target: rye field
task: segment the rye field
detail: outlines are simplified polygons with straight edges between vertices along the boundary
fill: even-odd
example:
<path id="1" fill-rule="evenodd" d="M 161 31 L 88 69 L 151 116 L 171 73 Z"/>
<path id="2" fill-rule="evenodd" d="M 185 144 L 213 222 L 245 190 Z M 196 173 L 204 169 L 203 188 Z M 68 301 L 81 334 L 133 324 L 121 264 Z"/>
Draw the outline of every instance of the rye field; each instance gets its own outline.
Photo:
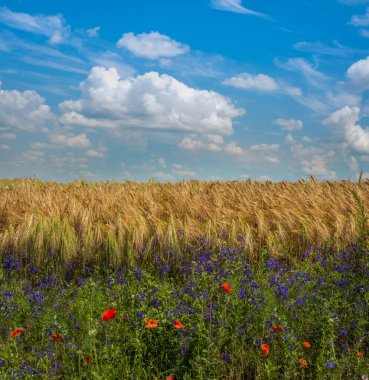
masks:
<path id="1" fill-rule="evenodd" d="M 369 208 L 369 181 L 319 182 L 312 176 L 309 181 L 262 183 L 250 180 L 222 182 L 186 181 L 177 183 L 89 182 L 81 181 L 65 184 L 30 179 L 0 180 L 0 379 L 7 379 L 187 379 L 369 379 L 369 225 L 367 215 Z"/>

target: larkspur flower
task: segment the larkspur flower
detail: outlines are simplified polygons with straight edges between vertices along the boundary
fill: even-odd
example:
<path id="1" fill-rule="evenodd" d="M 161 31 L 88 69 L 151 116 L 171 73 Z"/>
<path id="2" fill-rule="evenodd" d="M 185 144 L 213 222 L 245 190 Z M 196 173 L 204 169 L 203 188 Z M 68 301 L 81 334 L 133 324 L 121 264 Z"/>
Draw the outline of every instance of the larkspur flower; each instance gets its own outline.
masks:
<path id="1" fill-rule="evenodd" d="M 111 319 L 115 318 L 116 314 L 117 316 L 117 311 L 113 309 L 108 309 L 110 310 L 106 310 L 102 315 L 102 319 L 105 321 L 111 320 Z"/>
<path id="2" fill-rule="evenodd" d="M 329 360 L 327 360 L 326 363 L 326 368 L 328 369 L 332 369 L 336 367 L 335 363 Z"/>

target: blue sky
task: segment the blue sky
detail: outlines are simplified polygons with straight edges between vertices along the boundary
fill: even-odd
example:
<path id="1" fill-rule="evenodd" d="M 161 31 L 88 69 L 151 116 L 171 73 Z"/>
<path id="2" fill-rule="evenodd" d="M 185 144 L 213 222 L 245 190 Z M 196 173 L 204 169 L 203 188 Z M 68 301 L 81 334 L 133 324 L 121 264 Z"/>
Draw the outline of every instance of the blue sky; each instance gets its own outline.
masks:
<path id="1" fill-rule="evenodd" d="M 0 9 L 0 178 L 36 177 L 49 181 L 68 182 L 81 178 L 91 181 L 122 180 L 145 181 L 153 177 L 158 181 L 178 181 L 184 179 L 221 180 L 248 179 L 282 181 L 293 181 L 313 175 L 321 180 L 357 179 L 361 169 L 369 178 L 369 0 L 305 0 L 277 2 L 270 0 L 142 0 L 73 2 L 30 0 L 3 0 Z"/>

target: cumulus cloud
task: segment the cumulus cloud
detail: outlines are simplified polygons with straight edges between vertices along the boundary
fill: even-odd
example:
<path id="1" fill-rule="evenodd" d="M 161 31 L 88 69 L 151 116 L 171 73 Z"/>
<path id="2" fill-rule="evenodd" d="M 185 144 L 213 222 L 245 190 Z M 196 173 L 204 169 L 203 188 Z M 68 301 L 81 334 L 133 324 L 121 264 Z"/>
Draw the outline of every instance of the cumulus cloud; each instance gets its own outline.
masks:
<path id="1" fill-rule="evenodd" d="M 254 151 L 264 151 L 262 152 L 278 151 L 279 149 L 279 144 L 258 144 L 250 146 L 252 147 L 249 148 Z"/>
<path id="2" fill-rule="evenodd" d="M 178 143 L 178 147 L 188 150 L 194 151 L 199 150 L 217 151 L 218 152 L 222 151 L 222 149 L 219 145 L 212 143 L 208 143 L 201 140 L 197 138 L 186 136 Z"/>
<path id="3" fill-rule="evenodd" d="M 74 136 L 72 134 L 71 136 L 67 136 L 60 134 L 53 134 L 49 136 L 50 141 L 54 144 L 65 147 L 76 148 L 83 148 L 88 147 L 92 144 L 91 143 L 87 137 L 86 134 L 82 133 L 82 134 Z"/>
<path id="4" fill-rule="evenodd" d="M 277 125 L 282 126 L 282 129 L 290 132 L 302 129 L 303 125 L 303 123 L 301 120 L 293 119 L 287 119 L 279 118 L 275 120 L 274 121 L 273 123 Z"/>
<path id="5" fill-rule="evenodd" d="M 249 14 L 261 17 L 265 17 L 265 15 L 261 13 L 251 10 L 242 6 L 242 0 L 212 0 L 212 7 L 216 9 L 221 10 L 244 14 Z"/>
<path id="6" fill-rule="evenodd" d="M 3 6 L 0 10 L 0 22 L 12 28 L 33 33 L 48 36 L 50 44 L 59 44 L 67 41 L 70 33 L 70 27 L 65 22 L 61 14 L 51 16 L 41 15 L 32 16 L 31 14 L 13 12 Z"/>
<path id="7" fill-rule="evenodd" d="M 86 81 L 80 83 L 81 95 L 80 100 L 69 100 L 62 102 L 59 106 L 62 113 L 60 120 L 63 124 L 112 128 L 137 127 L 152 129 L 173 130 L 213 134 L 229 135 L 233 133 L 232 124 L 232 119 L 245 113 L 243 109 L 236 108 L 229 99 L 213 91 L 199 90 L 189 87 L 170 76 L 165 74 L 159 75 L 156 71 L 122 80 L 115 68 L 106 69 L 102 67 L 93 67 Z"/>
<path id="8" fill-rule="evenodd" d="M 12 128 L 23 130 L 30 132 L 34 132 L 42 128 L 48 120 L 52 119 L 53 116 L 48 106 L 44 104 L 45 100 L 36 91 L 25 91 L 21 92 L 16 90 L 4 90 L 0 89 L 0 124 L 4 127 L 14 129 Z"/>
<path id="9" fill-rule="evenodd" d="M 117 46 L 125 48 L 135 55 L 141 57 L 152 59 L 155 59 L 165 57 L 174 57 L 185 53 L 189 50 L 189 46 L 178 42 L 165 35 L 161 34 L 158 32 L 153 32 L 149 33 L 136 34 L 132 33 L 125 33 L 117 43 Z"/>
<path id="10" fill-rule="evenodd" d="M 264 92 L 268 92 L 277 91 L 279 87 L 276 81 L 271 77 L 267 75 L 263 74 L 259 74 L 254 76 L 248 73 L 244 73 L 237 75 L 223 81 L 221 84 L 241 89 L 256 90 Z"/>
<path id="11" fill-rule="evenodd" d="M 369 57 L 366 58 L 358 61 L 351 65 L 347 71 L 347 75 L 358 87 L 363 88 L 369 88 Z"/>
<path id="12" fill-rule="evenodd" d="M 304 173 L 315 176 L 330 180 L 336 179 L 336 172 L 330 169 L 329 165 L 335 156 L 335 152 L 332 150 L 327 150 L 317 147 L 309 147 L 305 148 L 302 144 L 291 144 L 291 151 L 301 166 Z"/>
<path id="13" fill-rule="evenodd" d="M 333 127 L 336 132 L 340 135 L 349 146 L 351 148 L 355 151 L 359 153 L 369 154 L 369 128 L 363 128 L 358 124 L 360 111 L 359 107 L 347 107 L 347 106 L 331 114 L 328 118 L 324 120 L 323 124 Z"/>

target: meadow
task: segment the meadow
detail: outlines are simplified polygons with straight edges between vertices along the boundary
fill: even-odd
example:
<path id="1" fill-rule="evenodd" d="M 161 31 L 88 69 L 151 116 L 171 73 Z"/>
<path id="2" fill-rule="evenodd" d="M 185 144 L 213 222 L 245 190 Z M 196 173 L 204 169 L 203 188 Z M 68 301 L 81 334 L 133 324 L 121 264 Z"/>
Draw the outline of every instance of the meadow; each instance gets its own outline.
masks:
<path id="1" fill-rule="evenodd" d="M 89 183 L 80 180 L 67 185 L 30 179 L 0 181 L 0 248 L 0 378 L 94 379 L 366 379 L 369 374 L 369 259 L 368 230 L 369 182 L 319 182 L 313 177 L 308 181 L 272 183 L 183 181 L 179 183 Z"/>

